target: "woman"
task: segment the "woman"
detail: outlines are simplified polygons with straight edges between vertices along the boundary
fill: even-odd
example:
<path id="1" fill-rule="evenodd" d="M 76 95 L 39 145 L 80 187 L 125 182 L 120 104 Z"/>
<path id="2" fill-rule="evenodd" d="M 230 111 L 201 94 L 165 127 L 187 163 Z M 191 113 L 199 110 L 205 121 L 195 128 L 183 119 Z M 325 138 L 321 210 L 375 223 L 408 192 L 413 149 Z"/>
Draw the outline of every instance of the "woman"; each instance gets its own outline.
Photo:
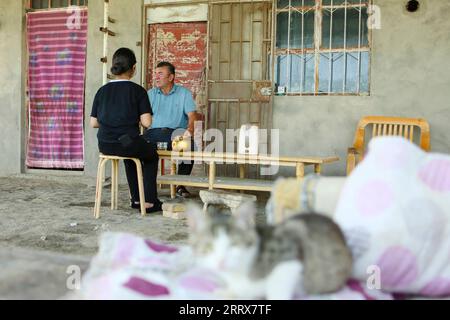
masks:
<path id="1" fill-rule="evenodd" d="M 151 125 L 153 112 L 152 111 L 146 90 L 142 87 L 130 81 L 136 70 L 136 57 L 132 50 L 124 47 L 116 51 L 113 57 L 111 72 L 116 76 L 114 80 L 100 88 L 95 97 L 91 114 L 91 126 L 99 129 L 97 136 L 98 140 L 99 151 L 104 154 L 138 158 L 142 161 L 143 167 L 146 213 L 161 211 L 161 203 L 157 197 L 156 179 L 158 166 L 158 157 L 155 144 L 147 142 L 139 135 L 139 124 L 148 129 Z M 136 166 L 132 160 L 124 160 L 126 174 L 131 195 L 131 208 L 139 208 L 139 196 Z"/>

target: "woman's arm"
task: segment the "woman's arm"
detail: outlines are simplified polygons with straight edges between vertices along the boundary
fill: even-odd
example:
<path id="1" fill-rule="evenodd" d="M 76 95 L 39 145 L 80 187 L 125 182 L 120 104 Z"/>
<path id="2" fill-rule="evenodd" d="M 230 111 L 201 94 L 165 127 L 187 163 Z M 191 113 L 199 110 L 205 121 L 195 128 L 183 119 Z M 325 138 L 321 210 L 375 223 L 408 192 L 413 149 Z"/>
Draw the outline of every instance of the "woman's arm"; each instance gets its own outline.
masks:
<path id="1" fill-rule="evenodd" d="M 140 116 L 140 121 L 142 126 L 147 129 L 148 128 L 151 126 L 152 122 L 152 117 L 150 113 L 145 113 Z"/>
<path id="2" fill-rule="evenodd" d="M 90 119 L 90 124 L 92 128 L 99 128 L 100 126 L 99 122 L 98 122 L 97 118 L 91 116 Z"/>

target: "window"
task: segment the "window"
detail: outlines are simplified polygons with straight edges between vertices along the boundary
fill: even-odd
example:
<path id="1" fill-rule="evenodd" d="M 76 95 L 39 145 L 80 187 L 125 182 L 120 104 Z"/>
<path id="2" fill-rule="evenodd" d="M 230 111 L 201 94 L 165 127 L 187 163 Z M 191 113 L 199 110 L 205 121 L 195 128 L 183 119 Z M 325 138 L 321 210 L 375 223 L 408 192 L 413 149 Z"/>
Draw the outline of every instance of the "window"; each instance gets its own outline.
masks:
<path id="1" fill-rule="evenodd" d="M 58 8 L 62 8 L 72 6 L 87 6 L 88 2 L 88 0 L 30 0 L 29 3 L 29 7 L 32 9 L 43 9 Z"/>
<path id="2" fill-rule="evenodd" d="M 276 86 L 285 88 L 286 94 L 299 95 L 331 95 L 335 94 L 358 95 L 369 95 L 370 31 L 367 25 L 370 0 L 277 0 L 276 15 L 276 40 L 275 49 L 274 74 Z"/>

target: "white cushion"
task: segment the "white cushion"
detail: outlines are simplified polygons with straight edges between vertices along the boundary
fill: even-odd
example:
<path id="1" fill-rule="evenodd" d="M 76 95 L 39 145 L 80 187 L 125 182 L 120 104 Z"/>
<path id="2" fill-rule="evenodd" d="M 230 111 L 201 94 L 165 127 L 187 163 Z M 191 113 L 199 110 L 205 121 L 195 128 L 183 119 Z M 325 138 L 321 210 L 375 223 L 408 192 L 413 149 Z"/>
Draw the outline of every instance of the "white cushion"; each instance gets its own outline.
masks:
<path id="1" fill-rule="evenodd" d="M 373 266 L 379 267 L 381 278 L 381 289 L 392 292 L 411 293 L 427 296 L 450 296 L 450 155 L 435 153 L 427 153 L 404 138 L 396 137 L 379 137 L 371 140 L 368 153 L 365 158 L 355 169 L 347 180 L 341 195 L 334 218 L 344 231 L 355 258 L 354 269 L 354 277 L 365 282 L 373 273 Z"/>

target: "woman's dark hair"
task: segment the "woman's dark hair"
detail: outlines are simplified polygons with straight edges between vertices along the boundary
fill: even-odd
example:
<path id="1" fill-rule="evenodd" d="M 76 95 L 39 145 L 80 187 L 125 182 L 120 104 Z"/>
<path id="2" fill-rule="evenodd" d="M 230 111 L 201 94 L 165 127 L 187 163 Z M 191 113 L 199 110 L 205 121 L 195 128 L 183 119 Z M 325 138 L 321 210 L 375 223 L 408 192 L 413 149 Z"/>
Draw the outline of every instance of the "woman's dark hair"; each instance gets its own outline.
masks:
<path id="1" fill-rule="evenodd" d="M 132 69 L 133 67 L 136 63 L 137 62 L 136 57 L 133 51 L 127 48 L 120 48 L 114 53 L 113 58 L 111 71 L 113 75 L 120 75 Z"/>

